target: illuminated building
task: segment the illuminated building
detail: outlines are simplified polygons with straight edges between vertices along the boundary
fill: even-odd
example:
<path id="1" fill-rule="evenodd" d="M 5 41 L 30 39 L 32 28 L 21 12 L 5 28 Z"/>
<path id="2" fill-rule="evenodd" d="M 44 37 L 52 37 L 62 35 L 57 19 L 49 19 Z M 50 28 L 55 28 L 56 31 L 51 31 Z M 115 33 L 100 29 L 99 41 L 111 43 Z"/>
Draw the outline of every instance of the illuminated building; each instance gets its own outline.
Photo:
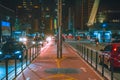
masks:
<path id="1" fill-rule="evenodd" d="M 76 0 L 75 5 L 75 10 L 74 8 L 75 12 L 75 22 L 74 20 L 76 29 L 81 30 L 87 30 L 88 29 L 87 24 L 87 23 L 89 19 L 90 14 L 95 0 Z"/>
<path id="2" fill-rule="evenodd" d="M 34 1 L 30 0 L 24 0 L 20 1 L 22 0 L 17 0 L 16 14 L 18 19 L 20 19 L 20 25 L 21 23 L 20 29 L 25 30 L 32 32 L 40 31 L 40 25 L 41 21 L 40 23 L 41 19 L 40 21 L 41 17 L 41 4 L 40 6 L 41 2 L 38 0 L 32 0 Z"/>

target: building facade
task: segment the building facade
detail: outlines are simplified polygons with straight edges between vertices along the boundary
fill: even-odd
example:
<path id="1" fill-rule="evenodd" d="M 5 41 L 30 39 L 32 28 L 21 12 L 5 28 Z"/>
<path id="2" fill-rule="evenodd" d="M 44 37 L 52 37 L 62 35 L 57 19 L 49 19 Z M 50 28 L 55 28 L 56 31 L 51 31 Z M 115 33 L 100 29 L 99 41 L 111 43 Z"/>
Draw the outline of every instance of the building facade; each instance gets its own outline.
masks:
<path id="1" fill-rule="evenodd" d="M 17 0 L 16 15 L 19 20 L 20 26 L 19 30 L 20 29 L 25 30 L 29 32 L 39 32 L 40 30 L 41 16 L 41 2 L 38 0 L 32 0 L 34 1 L 30 0 L 23 0 L 21 1 Z"/>
<path id="2" fill-rule="evenodd" d="M 0 42 L 2 42 L 2 36 L 11 36 L 12 34 L 12 30 L 14 27 L 15 13 L 13 10 L 6 7 L 0 4 Z"/>
<path id="3" fill-rule="evenodd" d="M 74 9 L 75 11 L 74 10 L 75 14 L 75 25 L 76 29 L 81 30 L 88 30 L 87 22 L 88 22 L 92 8 L 95 0 L 76 0 Z"/>

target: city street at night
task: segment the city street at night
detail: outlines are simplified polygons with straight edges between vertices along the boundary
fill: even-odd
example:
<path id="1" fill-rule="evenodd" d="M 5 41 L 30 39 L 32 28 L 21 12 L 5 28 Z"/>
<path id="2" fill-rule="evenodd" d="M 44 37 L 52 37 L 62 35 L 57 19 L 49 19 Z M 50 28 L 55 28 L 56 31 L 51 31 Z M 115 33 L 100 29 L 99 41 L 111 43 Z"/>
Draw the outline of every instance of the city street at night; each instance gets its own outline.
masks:
<path id="1" fill-rule="evenodd" d="M 83 60 L 77 53 L 66 44 L 63 44 L 62 49 L 63 49 L 62 52 L 62 57 L 61 59 L 57 59 L 57 47 L 55 43 L 54 42 L 54 41 L 49 43 L 43 48 L 45 49 L 42 49 L 41 53 L 27 68 L 15 79 L 18 80 L 104 80 L 104 78 L 102 78 L 99 74 L 95 72 L 93 68 L 92 68 L 84 61 Z"/>
<path id="2" fill-rule="evenodd" d="M 120 77 L 120 0 L 0 0 L 0 80 L 120 80 L 119 75 Z"/>

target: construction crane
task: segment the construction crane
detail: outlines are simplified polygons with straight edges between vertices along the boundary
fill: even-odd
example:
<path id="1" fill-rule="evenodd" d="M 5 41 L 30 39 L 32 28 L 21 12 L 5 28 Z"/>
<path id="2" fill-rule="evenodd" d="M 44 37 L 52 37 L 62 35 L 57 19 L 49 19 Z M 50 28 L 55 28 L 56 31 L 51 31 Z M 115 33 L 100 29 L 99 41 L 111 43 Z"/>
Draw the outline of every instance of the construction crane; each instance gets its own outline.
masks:
<path id="1" fill-rule="evenodd" d="M 99 6 L 100 0 L 95 0 L 93 5 L 91 13 L 87 24 L 88 27 L 92 26 L 94 23 L 97 12 Z"/>

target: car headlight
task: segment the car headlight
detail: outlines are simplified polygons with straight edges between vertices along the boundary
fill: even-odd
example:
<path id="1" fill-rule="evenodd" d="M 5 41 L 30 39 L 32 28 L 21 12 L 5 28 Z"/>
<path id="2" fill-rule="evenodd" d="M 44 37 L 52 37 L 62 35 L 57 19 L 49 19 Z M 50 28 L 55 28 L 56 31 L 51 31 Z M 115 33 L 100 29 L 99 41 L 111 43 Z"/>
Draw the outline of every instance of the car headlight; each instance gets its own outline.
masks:
<path id="1" fill-rule="evenodd" d="M 32 44 L 35 44 L 35 41 L 32 41 Z"/>
<path id="2" fill-rule="evenodd" d="M 42 44 L 44 42 L 41 41 L 38 43 Z"/>
<path id="3" fill-rule="evenodd" d="M 18 55 L 20 56 L 17 58 L 21 59 L 22 57 L 22 55 Z"/>
<path id="4" fill-rule="evenodd" d="M 27 40 L 27 38 L 23 37 L 25 38 L 19 38 L 19 41 L 24 42 L 28 41 Z"/>
<path id="5" fill-rule="evenodd" d="M 22 41 L 22 38 L 19 38 L 19 41 Z"/>
<path id="6" fill-rule="evenodd" d="M 51 37 L 47 37 L 46 40 L 46 41 L 50 42 L 48 41 L 51 41 Z"/>
<path id="7" fill-rule="evenodd" d="M 0 55 L 3 54 L 2 51 L 0 51 Z"/>
<path id="8" fill-rule="evenodd" d="M 27 41 L 27 38 L 23 38 L 23 41 Z"/>
<path id="9" fill-rule="evenodd" d="M 20 54 L 22 52 L 20 51 L 16 51 L 15 54 Z"/>

